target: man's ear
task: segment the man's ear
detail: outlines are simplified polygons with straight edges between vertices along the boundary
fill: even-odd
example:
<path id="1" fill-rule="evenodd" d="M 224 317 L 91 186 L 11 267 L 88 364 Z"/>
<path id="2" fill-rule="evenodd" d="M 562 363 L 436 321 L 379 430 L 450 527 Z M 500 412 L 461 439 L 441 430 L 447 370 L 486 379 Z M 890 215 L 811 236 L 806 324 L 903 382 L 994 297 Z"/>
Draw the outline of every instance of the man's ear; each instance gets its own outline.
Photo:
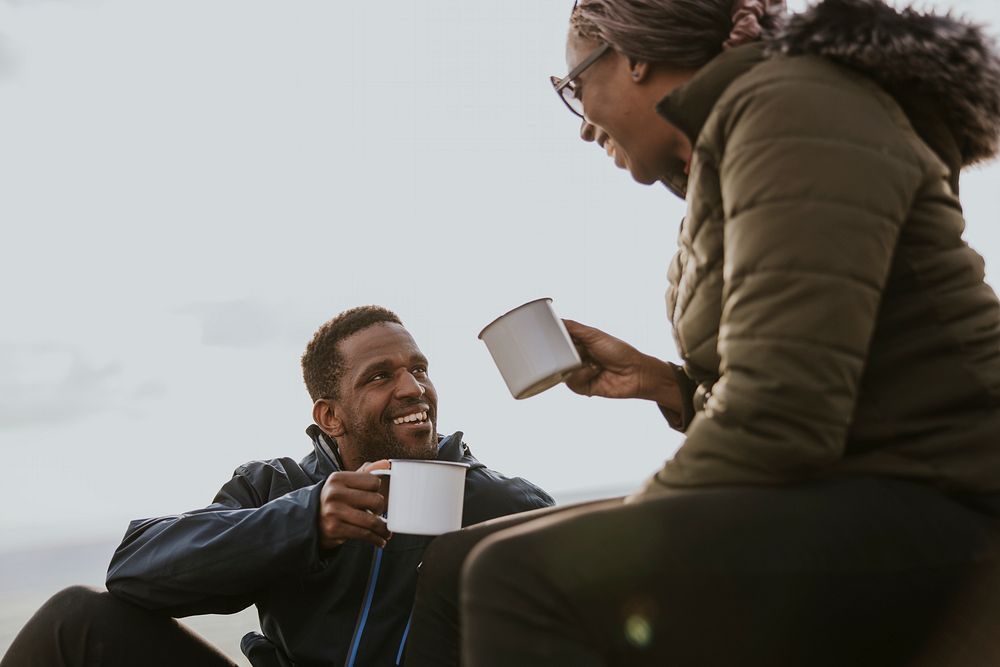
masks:
<path id="1" fill-rule="evenodd" d="M 313 408 L 313 421 L 328 435 L 335 438 L 342 436 L 345 431 L 345 426 L 343 421 L 340 416 L 340 412 L 334 400 L 330 399 L 319 399 L 315 401 Z"/>
<path id="2" fill-rule="evenodd" d="M 629 57 L 628 62 L 630 70 L 630 74 L 631 80 L 635 83 L 641 83 L 645 81 L 650 74 L 650 65 L 648 62 L 640 61 L 630 58 Z"/>

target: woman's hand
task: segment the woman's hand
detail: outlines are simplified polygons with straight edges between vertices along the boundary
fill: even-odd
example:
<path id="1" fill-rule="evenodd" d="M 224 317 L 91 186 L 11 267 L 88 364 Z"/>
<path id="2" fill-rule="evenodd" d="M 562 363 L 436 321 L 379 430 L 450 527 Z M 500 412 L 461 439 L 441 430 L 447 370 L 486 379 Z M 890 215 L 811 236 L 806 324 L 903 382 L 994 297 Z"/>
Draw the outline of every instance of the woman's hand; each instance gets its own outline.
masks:
<path id="1" fill-rule="evenodd" d="M 585 366 L 570 375 L 566 380 L 567 386 L 576 393 L 588 396 L 599 396 L 611 398 L 640 398 L 655 401 L 666 408 L 680 412 L 681 400 L 673 369 L 669 364 L 639 351 L 623 341 L 595 328 L 570 320 L 564 320 L 567 329 L 580 354 Z"/>

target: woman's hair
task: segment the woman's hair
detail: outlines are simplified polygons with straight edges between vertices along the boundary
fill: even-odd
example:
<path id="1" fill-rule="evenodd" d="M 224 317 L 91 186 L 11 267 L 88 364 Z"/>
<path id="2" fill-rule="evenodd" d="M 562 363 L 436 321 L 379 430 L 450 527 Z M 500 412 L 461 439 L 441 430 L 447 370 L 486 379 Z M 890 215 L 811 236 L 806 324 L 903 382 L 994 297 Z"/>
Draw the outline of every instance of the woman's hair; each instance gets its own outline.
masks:
<path id="1" fill-rule="evenodd" d="M 780 0 L 579 0 L 571 15 L 571 31 L 582 38 L 611 45 L 614 49 L 631 58 L 648 62 L 662 62 L 681 69 L 698 69 L 719 54 L 723 48 L 758 39 L 762 28 L 770 28 L 777 19 L 777 13 L 785 4 Z"/>

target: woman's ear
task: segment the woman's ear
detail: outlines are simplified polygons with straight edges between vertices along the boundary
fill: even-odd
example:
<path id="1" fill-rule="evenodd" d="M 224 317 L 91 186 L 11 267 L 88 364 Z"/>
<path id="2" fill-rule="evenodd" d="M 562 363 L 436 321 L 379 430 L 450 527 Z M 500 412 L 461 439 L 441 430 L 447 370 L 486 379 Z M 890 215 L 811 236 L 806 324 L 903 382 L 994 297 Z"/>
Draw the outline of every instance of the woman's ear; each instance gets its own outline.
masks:
<path id="1" fill-rule="evenodd" d="M 345 432 L 344 423 L 339 415 L 339 411 L 334 400 L 330 399 L 319 399 L 314 403 L 313 410 L 313 421 L 328 435 L 335 438 L 342 436 Z"/>
<path id="2" fill-rule="evenodd" d="M 629 58 L 628 63 L 629 64 L 631 80 L 636 83 L 641 83 L 645 81 L 649 75 L 650 71 L 650 66 L 648 62 L 640 61 Z"/>

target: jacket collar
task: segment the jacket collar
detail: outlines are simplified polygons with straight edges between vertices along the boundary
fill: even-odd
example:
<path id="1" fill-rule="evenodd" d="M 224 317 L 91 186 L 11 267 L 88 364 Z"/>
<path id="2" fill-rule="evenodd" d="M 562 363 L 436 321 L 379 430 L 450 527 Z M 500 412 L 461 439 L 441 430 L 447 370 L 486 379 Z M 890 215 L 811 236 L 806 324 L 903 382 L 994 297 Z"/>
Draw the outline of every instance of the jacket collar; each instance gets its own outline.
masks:
<path id="1" fill-rule="evenodd" d="M 805 11 L 792 14 L 765 33 L 763 39 L 770 53 L 789 56 L 817 55 L 853 69 L 875 81 L 899 102 L 920 134 L 956 172 L 963 166 L 989 159 L 1000 151 L 1000 56 L 996 44 L 983 27 L 958 16 L 896 8 L 881 0 L 824 0 L 814 3 Z"/>
<path id="2" fill-rule="evenodd" d="M 764 44 L 757 42 L 724 51 L 700 69 L 689 82 L 673 90 L 656 105 L 656 111 L 664 118 L 687 136 L 692 146 L 695 146 L 699 135 L 713 108 L 730 84 L 766 58 Z M 687 179 L 684 162 L 676 159 L 676 164 L 671 166 L 664 184 L 682 199 L 686 193 Z"/>
<path id="3" fill-rule="evenodd" d="M 312 424 L 305 430 L 313 441 L 316 464 L 316 472 L 321 475 L 327 475 L 332 472 L 344 470 L 343 464 L 336 441 L 321 430 L 316 424 Z M 463 432 L 459 431 L 447 436 L 439 436 L 437 460 L 445 461 L 470 463 L 472 468 L 483 467 L 471 454 L 467 446 L 463 441 Z"/>
<path id="4" fill-rule="evenodd" d="M 326 435 L 316 424 L 312 424 L 305 430 L 313 441 L 314 449 L 314 454 L 317 464 L 318 473 L 327 474 L 333 472 L 343 470 L 344 466 L 339 453 L 339 449 L 334 439 Z"/>

